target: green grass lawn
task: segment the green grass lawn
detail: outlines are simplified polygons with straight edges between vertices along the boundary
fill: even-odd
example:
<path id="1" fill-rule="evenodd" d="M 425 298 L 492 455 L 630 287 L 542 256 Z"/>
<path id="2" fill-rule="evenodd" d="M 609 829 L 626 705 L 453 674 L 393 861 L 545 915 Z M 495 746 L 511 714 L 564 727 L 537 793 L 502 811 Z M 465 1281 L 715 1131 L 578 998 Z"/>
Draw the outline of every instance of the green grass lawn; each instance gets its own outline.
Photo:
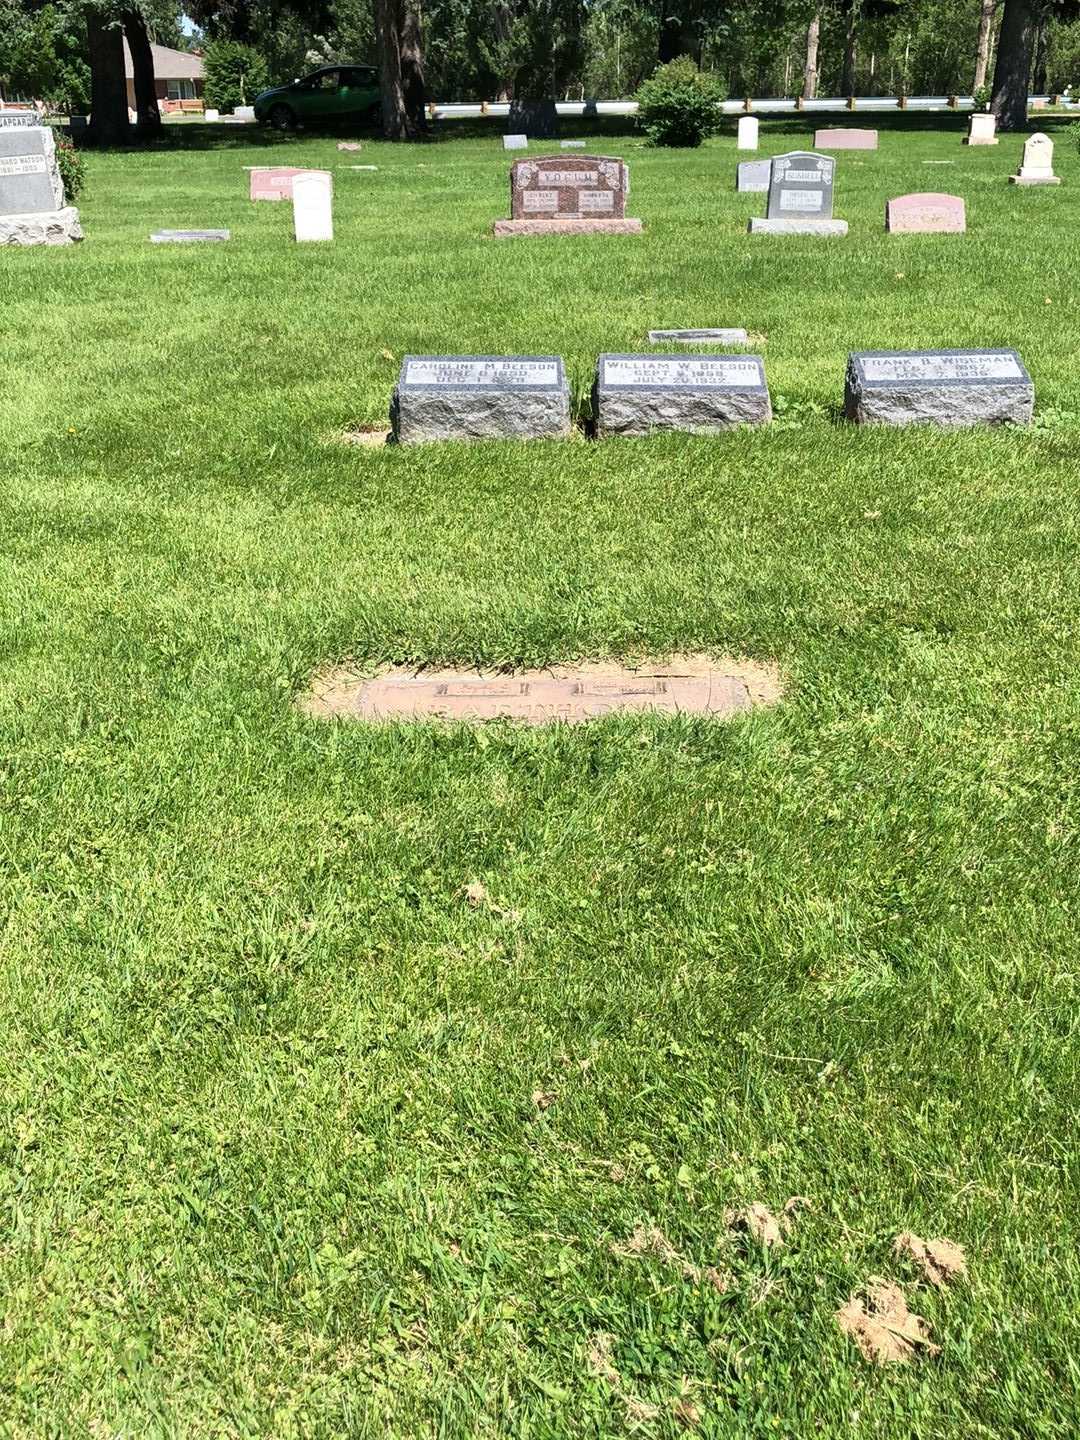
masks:
<path id="1" fill-rule="evenodd" d="M 90 157 L 82 247 L 1 254 L 0 1079 L 2 1083 L 0 1433 L 16 1437 L 675 1436 L 685 1420 L 707 1437 L 1067 1437 L 1078 1429 L 1080 1262 L 1076 1182 L 1080 773 L 1080 161 L 1058 130 L 1058 191 L 1009 187 L 1022 139 L 969 150 L 963 116 L 883 129 L 880 151 L 839 155 L 835 212 L 852 226 L 846 240 L 748 238 L 765 197 L 734 193 L 734 130 L 695 153 L 656 153 L 623 136 L 596 147 L 628 158 L 644 237 L 493 241 L 489 223 L 508 213 L 508 164 L 495 132 L 408 148 L 203 131 L 189 148 Z M 582 409 L 598 352 L 642 350 L 647 328 L 740 324 L 761 337 L 778 422 L 724 437 L 371 449 L 338 443 L 345 427 L 381 424 L 404 352 L 562 353 Z M 786 700 L 733 722 L 619 716 L 575 729 L 367 727 L 309 721 L 291 703 L 322 663 L 449 662 L 510 666 L 674 650 L 739 653 L 782 665 Z M 984 433 L 860 430 L 836 420 L 850 348 L 1016 346 L 1036 383 L 1036 425 Z M 942 1352 L 912 1367 L 872 1370 L 834 1325 L 835 1309 L 870 1275 L 899 1278 Z M 245 165 L 273 161 L 335 168 L 335 244 L 296 247 L 289 205 L 250 205 Z M 924 188 L 966 197 L 967 236 L 885 236 L 885 199 Z M 890 1252 L 905 1228 L 965 1246 L 971 1281 L 937 1294 Z M 767 1252 L 730 1232 L 727 1210 L 810 1198 L 785 1248 Z M 724 1294 L 661 1256 L 620 1254 L 637 1226 L 657 1226 L 685 1262 L 729 1275 Z M 226 246 L 154 247 L 151 229 L 230 226 Z M 810 130 L 763 124 L 763 153 L 808 146 Z"/>

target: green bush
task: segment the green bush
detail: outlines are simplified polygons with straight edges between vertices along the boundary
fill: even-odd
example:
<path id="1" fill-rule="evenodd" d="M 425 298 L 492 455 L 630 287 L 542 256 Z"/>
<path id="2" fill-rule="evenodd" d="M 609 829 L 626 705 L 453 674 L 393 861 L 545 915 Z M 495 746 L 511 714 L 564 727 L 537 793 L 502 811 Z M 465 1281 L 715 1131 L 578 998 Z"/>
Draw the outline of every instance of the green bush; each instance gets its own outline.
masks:
<path id="1" fill-rule="evenodd" d="M 260 91 L 267 87 L 267 65 L 261 54 L 251 47 L 233 41 L 214 41 L 207 45 L 204 55 L 204 99 L 207 107 L 230 113 L 239 105 L 248 105 Z"/>
<path id="2" fill-rule="evenodd" d="M 57 136 L 56 141 L 56 158 L 59 172 L 64 188 L 66 202 L 72 204 L 84 187 L 85 181 L 85 158 L 73 145 L 71 141 Z"/>
<path id="3" fill-rule="evenodd" d="M 706 137 L 719 130 L 722 118 L 718 103 L 726 96 L 726 88 L 714 74 L 700 72 L 691 57 L 680 57 L 660 67 L 641 85 L 635 97 L 639 105 L 637 123 L 646 133 L 653 144 L 674 147 L 698 147 Z"/>

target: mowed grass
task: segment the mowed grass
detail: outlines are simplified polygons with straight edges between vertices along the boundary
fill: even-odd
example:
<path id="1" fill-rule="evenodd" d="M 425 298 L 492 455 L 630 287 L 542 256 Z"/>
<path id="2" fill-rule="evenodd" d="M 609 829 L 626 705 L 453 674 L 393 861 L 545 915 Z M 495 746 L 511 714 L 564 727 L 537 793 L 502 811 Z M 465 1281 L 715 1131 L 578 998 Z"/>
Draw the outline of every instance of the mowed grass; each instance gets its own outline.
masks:
<path id="1" fill-rule="evenodd" d="M 1080 164 L 1058 132 L 1059 191 L 1009 188 L 1022 141 L 968 150 L 961 118 L 883 131 L 880 151 L 839 155 L 836 206 L 852 233 L 838 242 L 745 236 L 765 197 L 735 194 L 732 133 L 693 153 L 661 153 L 612 137 L 593 148 L 627 156 L 644 237 L 494 242 L 487 229 L 508 207 L 508 164 L 495 135 L 340 154 L 332 137 L 270 142 L 223 128 L 218 149 L 90 156 L 81 248 L 0 255 L 2 530 L 0 1077 L 2 1081 L 0 1433 L 25 1436 L 660 1436 L 1055 1437 L 1076 1434 L 1080 1287 L 1076 1182 L 1080 527 Z M 769 429 L 710 438 L 361 449 L 337 443 L 345 427 L 381 424 L 404 352 L 561 353 L 583 408 L 598 352 L 641 350 L 649 326 L 746 325 L 761 342 L 779 419 Z M 291 704 L 317 666 L 335 661 L 514 665 L 674 650 L 730 652 L 779 662 L 789 685 L 784 703 L 729 723 L 638 716 L 551 730 L 320 725 Z M 836 420 L 849 349 L 930 346 L 1016 346 L 1036 380 L 1037 425 L 1024 432 L 859 431 Z M 834 1310 L 870 1275 L 900 1279 L 942 1353 L 907 1369 L 872 1370 L 834 1325 Z M 297 248 L 288 205 L 250 205 L 243 165 L 274 161 L 335 169 L 335 244 Z M 885 236 L 885 199 L 928 188 L 966 197 L 967 236 Z M 939 1295 L 890 1251 L 906 1228 L 965 1246 L 971 1280 Z M 785 1249 L 766 1252 L 729 1231 L 727 1210 L 810 1198 Z M 730 1275 L 724 1294 L 659 1257 L 617 1254 L 637 1226 L 656 1226 L 688 1263 Z M 227 246 L 154 247 L 153 228 L 230 226 Z M 764 153 L 808 146 L 808 130 L 763 125 Z M 619 1385 L 594 1362 L 608 1335 Z"/>

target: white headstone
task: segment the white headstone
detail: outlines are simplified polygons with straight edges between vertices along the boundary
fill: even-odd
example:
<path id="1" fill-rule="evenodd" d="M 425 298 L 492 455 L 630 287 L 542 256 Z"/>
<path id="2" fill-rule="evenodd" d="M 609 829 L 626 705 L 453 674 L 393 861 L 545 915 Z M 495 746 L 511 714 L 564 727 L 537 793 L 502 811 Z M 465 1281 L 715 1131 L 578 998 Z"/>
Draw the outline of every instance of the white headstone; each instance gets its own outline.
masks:
<path id="1" fill-rule="evenodd" d="M 295 176 L 292 188 L 295 238 L 298 242 L 333 241 L 332 198 L 332 177 L 329 172 L 309 171 Z"/>
<path id="2" fill-rule="evenodd" d="M 219 120 L 220 116 L 219 110 L 210 108 L 204 110 L 204 120 L 208 122 L 215 122 Z"/>
<path id="3" fill-rule="evenodd" d="M 758 149 L 759 129 L 759 122 L 756 116 L 744 115 L 738 120 L 737 135 L 737 150 L 754 150 Z"/>
<path id="4" fill-rule="evenodd" d="M 965 142 L 970 145 L 996 145 L 998 141 L 996 134 L 996 116 L 989 112 L 975 112 L 971 115 L 969 134 Z"/>
<path id="5" fill-rule="evenodd" d="M 527 149 L 528 141 L 528 136 L 521 134 L 507 134 L 503 136 L 503 144 L 504 150 L 510 150 Z"/>
<path id="6" fill-rule="evenodd" d="M 1018 173 L 1010 177 L 1011 182 L 1022 185 L 1059 184 L 1059 178 L 1053 173 L 1053 143 L 1048 136 L 1042 133 L 1036 133 L 1025 142 L 1021 167 Z"/>

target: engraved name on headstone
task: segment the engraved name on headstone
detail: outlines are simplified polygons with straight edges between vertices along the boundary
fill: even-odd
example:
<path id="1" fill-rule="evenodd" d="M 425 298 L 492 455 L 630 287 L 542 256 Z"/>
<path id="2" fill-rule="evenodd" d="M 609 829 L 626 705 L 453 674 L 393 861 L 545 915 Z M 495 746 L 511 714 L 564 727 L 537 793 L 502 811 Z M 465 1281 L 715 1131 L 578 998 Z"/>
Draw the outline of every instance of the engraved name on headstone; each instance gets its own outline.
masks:
<path id="1" fill-rule="evenodd" d="M 249 196 L 252 201 L 280 201 L 292 198 L 294 178 L 306 172 L 301 167 L 275 167 L 273 168 L 256 168 L 251 171 Z"/>
<path id="2" fill-rule="evenodd" d="M 0 129 L 34 127 L 40 126 L 42 122 L 40 115 L 35 111 L 12 111 L 0 110 Z"/>
<path id="3" fill-rule="evenodd" d="M 704 433 L 743 424 L 761 424 L 771 419 L 771 407 L 762 358 L 751 355 L 720 356 L 706 355 L 647 355 L 603 354 L 599 358 L 593 394 L 597 435 L 642 435 L 661 428 Z"/>
<path id="4" fill-rule="evenodd" d="M 562 359 L 557 356 L 405 356 L 391 403 L 391 426 L 399 444 L 451 439 L 561 437 L 570 433 L 570 396 Z"/>
<path id="5" fill-rule="evenodd" d="M 848 419 L 858 423 L 909 424 L 934 424 L 951 427 L 1008 422 L 1027 425 L 1033 416 L 1034 386 L 1016 350 L 956 350 L 854 352 L 849 357 L 845 387 L 845 412 Z"/>
<path id="6" fill-rule="evenodd" d="M 831 157 L 808 152 L 792 152 L 772 158 L 766 218 L 750 220 L 750 233 L 841 235 L 847 234 L 847 222 L 832 219 L 835 163 Z"/>

